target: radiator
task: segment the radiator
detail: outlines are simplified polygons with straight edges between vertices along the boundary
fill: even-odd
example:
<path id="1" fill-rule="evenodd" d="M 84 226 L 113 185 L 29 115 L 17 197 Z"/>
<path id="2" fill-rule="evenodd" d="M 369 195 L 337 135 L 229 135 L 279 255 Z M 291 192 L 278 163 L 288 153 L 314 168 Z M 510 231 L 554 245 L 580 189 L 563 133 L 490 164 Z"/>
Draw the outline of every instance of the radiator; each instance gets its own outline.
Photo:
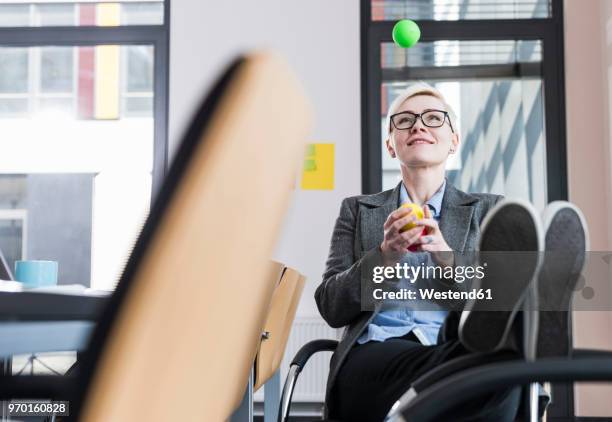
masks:
<path id="1" fill-rule="evenodd" d="M 281 389 L 286 377 L 289 364 L 292 358 L 303 345 L 312 340 L 323 339 L 332 339 L 339 340 L 342 330 L 330 328 L 325 321 L 318 317 L 296 317 L 294 322 L 281 365 Z M 319 352 L 310 359 L 298 379 L 293 397 L 293 402 L 317 402 L 322 403 L 325 398 L 325 387 L 329 371 L 329 363 L 331 356 L 331 352 Z M 262 388 L 254 394 L 255 401 L 263 401 L 263 388 Z"/>

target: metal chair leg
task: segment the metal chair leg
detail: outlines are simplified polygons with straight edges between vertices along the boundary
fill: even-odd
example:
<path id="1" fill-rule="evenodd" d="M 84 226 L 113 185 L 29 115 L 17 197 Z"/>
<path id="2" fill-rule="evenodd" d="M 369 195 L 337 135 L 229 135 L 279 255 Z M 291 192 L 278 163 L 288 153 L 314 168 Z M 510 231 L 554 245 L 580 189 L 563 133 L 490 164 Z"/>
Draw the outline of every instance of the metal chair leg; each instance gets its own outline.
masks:
<path id="1" fill-rule="evenodd" d="M 531 283 L 527 296 L 525 300 L 523 316 L 523 351 L 525 360 L 532 362 L 537 359 L 537 351 L 539 324 L 539 313 L 537 299 L 537 283 Z M 539 383 L 531 383 L 528 388 L 526 401 L 527 407 L 526 411 L 529 422 L 539 422 Z"/>
<path id="2" fill-rule="evenodd" d="M 291 401 L 295 385 L 298 377 L 301 370 L 301 366 L 295 364 L 290 366 L 288 373 L 281 395 L 281 400 L 279 408 L 278 418 L 278 422 L 286 422 L 288 416 L 290 411 Z"/>

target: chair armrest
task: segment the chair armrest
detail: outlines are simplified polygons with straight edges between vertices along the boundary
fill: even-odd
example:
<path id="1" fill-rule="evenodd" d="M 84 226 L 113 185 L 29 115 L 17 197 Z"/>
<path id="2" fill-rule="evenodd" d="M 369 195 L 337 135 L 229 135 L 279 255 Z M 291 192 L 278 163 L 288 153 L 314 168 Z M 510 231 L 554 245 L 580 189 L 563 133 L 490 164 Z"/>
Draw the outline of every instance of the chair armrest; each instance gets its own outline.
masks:
<path id="1" fill-rule="evenodd" d="M 281 402 L 279 407 L 278 422 L 285 422 L 290 412 L 291 402 L 294 388 L 300 373 L 312 355 L 318 352 L 327 351 L 335 351 L 339 342 L 335 340 L 323 339 L 309 342 L 302 346 L 291 361 L 288 374 L 284 384 L 281 396 Z"/>
<path id="2" fill-rule="evenodd" d="M 292 360 L 290 365 L 296 365 L 303 368 L 312 355 L 318 352 L 325 351 L 329 351 L 334 352 L 338 345 L 338 341 L 326 339 L 318 340 L 311 341 L 302 346 L 296 354 Z"/>
<path id="3" fill-rule="evenodd" d="M 463 371 L 435 384 L 419 394 L 404 407 L 400 409 L 397 415 L 391 420 L 398 422 L 417 420 L 421 422 L 437 420 L 442 413 L 468 400 L 496 389 L 500 389 L 537 382 L 612 381 L 612 358 L 593 357 L 579 358 L 556 358 L 544 359 L 532 362 L 521 361 L 494 363 Z"/>

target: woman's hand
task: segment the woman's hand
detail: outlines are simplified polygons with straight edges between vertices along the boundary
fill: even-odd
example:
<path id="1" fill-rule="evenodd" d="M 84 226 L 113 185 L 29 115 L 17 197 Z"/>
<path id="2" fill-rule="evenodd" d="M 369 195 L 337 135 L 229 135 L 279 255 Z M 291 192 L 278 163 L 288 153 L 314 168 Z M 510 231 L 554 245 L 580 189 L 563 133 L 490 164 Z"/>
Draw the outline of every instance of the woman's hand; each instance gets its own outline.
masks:
<path id="1" fill-rule="evenodd" d="M 411 229 L 401 232 L 400 231 L 402 227 L 409 223 L 417 223 L 417 218 L 410 208 L 400 208 L 389 214 L 384 226 L 384 239 L 380 247 L 384 255 L 392 252 L 404 254 L 412 244 L 416 244 L 423 231 L 423 226 L 417 226 Z"/>
<path id="2" fill-rule="evenodd" d="M 451 251 L 451 249 L 446 242 L 439 228 L 438 222 L 432 217 L 431 212 L 428 206 L 424 207 L 424 218 L 416 221 L 415 224 L 422 229 L 424 227 L 426 231 L 425 234 L 418 239 L 418 249 L 421 251 L 433 252 L 442 251 Z"/>
<path id="3" fill-rule="evenodd" d="M 417 250 L 431 253 L 435 261 L 440 265 L 452 265 L 454 261 L 452 250 L 445 240 L 441 232 L 437 221 L 432 217 L 431 212 L 428 206 L 424 206 L 424 218 L 416 221 L 415 223 L 419 229 L 425 228 L 425 235 L 419 237 L 416 242 L 417 246 Z"/>

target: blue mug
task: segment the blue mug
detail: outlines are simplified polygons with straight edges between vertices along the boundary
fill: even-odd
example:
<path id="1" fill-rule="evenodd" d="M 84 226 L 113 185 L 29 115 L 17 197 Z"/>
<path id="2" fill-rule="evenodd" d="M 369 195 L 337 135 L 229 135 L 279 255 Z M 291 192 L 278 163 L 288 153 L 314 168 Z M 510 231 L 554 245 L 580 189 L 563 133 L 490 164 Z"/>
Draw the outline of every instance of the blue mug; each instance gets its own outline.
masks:
<path id="1" fill-rule="evenodd" d="M 31 288 L 52 286 L 57 285 L 58 273 L 58 261 L 32 260 L 15 261 L 15 279 L 23 284 L 24 288 Z"/>

